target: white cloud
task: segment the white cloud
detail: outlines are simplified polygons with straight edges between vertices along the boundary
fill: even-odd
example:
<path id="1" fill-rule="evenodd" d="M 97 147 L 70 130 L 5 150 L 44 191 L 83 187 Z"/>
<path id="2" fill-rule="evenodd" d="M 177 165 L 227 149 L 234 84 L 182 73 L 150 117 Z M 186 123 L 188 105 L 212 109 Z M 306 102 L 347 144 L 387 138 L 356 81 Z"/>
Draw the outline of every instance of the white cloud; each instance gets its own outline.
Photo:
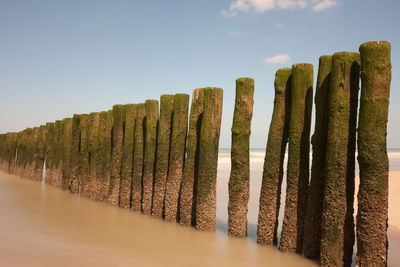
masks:
<path id="1" fill-rule="evenodd" d="M 260 12 L 258 13 L 264 12 L 268 10 L 273 9 L 275 6 L 274 0 L 248 0 L 248 1 L 253 8 L 255 12 Z"/>
<path id="2" fill-rule="evenodd" d="M 274 23 L 274 25 L 276 28 L 280 28 L 285 26 L 285 24 L 277 22 L 278 23 Z"/>
<path id="3" fill-rule="evenodd" d="M 263 61 L 267 63 L 274 64 L 281 64 L 286 63 L 290 60 L 290 56 L 287 54 L 280 54 L 272 57 L 266 58 Z"/>
<path id="4" fill-rule="evenodd" d="M 306 0 L 276 0 L 276 3 L 279 8 L 284 9 L 305 8 L 308 4 L 308 1 Z"/>
<path id="5" fill-rule="evenodd" d="M 274 9 L 303 9 L 311 6 L 313 11 L 318 12 L 338 5 L 338 0 L 235 0 L 230 3 L 229 8 L 221 12 L 224 16 L 229 17 L 234 17 L 240 12 L 247 12 L 252 11 L 255 13 L 262 13 Z"/>
<path id="6" fill-rule="evenodd" d="M 321 2 L 319 2 L 315 5 L 314 5 L 312 9 L 317 12 L 333 7 L 338 5 L 338 1 L 334 0 L 324 0 Z"/>
<path id="7" fill-rule="evenodd" d="M 224 10 L 223 9 L 222 14 L 228 17 L 232 17 L 236 16 L 239 12 L 248 12 L 250 9 L 257 13 L 261 13 L 266 11 L 275 7 L 275 0 L 236 0 L 232 2 L 231 3 L 228 10 Z"/>

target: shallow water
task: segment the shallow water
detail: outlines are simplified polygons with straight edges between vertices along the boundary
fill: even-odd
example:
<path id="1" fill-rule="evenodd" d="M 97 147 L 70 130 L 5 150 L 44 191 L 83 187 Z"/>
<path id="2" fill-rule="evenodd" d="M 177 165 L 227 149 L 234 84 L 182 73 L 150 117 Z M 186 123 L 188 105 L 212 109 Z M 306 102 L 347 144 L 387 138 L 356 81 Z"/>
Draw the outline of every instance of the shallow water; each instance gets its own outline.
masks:
<path id="1" fill-rule="evenodd" d="M 295 254 L 280 253 L 275 247 L 263 247 L 255 243 L 259 195 L 265 151 L 251 151 L 251 181 L 248 220 L 249 226 L 248 230 L 249 238 L 243 239 L 227 237 L 227 219 L 228 185 L 230 170 L 230 151 L 221 151 L 219 158 L 217 192 L 217 232 L 211 233 L 199 232 L 190 227 L 183 227 L 174 223 L 167 223 L 142 214 L 123 209 L 108 207 L 103 203 L 96 202 L 61 190 L 54 187 L 0 172 L 0 266 L 144 266 L 317 266 L 312 262 Z M 400 236 L 391 235 L 391 227 L 389 227 L 389 266 L 400 266 Z"/>
<path id="2" fill-rule="evenodd" d="M 309 266 L 313 263 L 294 254 L 284 254 L 272 247 L 261 247 L 250 239 L 239 239 L 231 238 L 221 231 L 214 233 L 199 232 L 190 227 L 183 227 L 176 224 L 153 219 L 149 216 L 117 208 L 108 207 L 104 204 L 80 197 L 47 185 L 0 172 L 0 266 L 245 266 Z"/>

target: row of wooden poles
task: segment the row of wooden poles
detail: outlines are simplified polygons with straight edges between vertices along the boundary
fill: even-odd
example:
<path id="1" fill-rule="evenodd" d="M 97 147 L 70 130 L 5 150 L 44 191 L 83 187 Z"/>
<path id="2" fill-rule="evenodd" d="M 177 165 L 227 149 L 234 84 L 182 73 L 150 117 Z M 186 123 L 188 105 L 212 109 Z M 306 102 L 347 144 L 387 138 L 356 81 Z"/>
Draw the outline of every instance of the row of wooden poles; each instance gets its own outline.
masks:
<path id="1" fill-rule="evenodd" d="M 309 258 L 316 259 L 324 266 L 351 266 L 355 236 L 354 226 L 355 156 L 357 143 L 360 169 L 360 184 L 358 196 L 357 233 L 357 263 L 361 266 L 384 266 L 387 262 L 388 159 L 386 149 L 386 134 L 391 73 L 390 44 L 386 42 L 371 42 L 360 45 L 360 53 L 342 52 L 320 57 L 315 99 L 316 110 L 315 129 L 312 139 L 312 159 L 311 178 L 309 171 L 310 131 L 313 96 L 313 66 L 309 64 L 294 64 L 291 69 L 280 69 L 276 72 L 274 108 L 267 143 L 261 192 L 257 236 L 258 242 L 265 245 L 278 245 L 278 225 L 284 156 L 288 144 L 287 184 L 284 217 L 279 247 L 283 251 L 300 253 Z M 41 180 L 44 162 L 46 167 L 45 182 L 93 199 L 186 225 L 192 225 L 201 230 L 216 230 L 216 186 L 219 138 L 222 109 L 222 89 L 215 88 L 194 89 L 189 117 L 188 119 L 189 96 L 185 94 L 161 95 L 160 101 L 148 100 L 143 104 L 116 105 L 109 111 L 79 115 L 20 132 L 0 135 L 0 169 L 36 180 Z M 236 79 L 236 96 L 232 130 L 231 173 L 229 183 L 228 234 L 234 236 L 246 236 L 250 173 L 249 162 L 249 142 L 253 108 L 254 80 L 249 78 Z M 360 100 L 358 97 L 360 73 L 362 84 Z"/>
<path id="2" fill-rule="evenodd" d="M 279 247 L 282 251 L 297 252 L 309 258 L 316 259 L 324 266 L 350 266 L 352 262 L 353 246 L 357 238 L 357 256 L 356 261 L 359 266 L 386 266 L 388 245 L 387 234 L 388 212 L 388 161 L 386 140 L 391 73 L 390 46 L 389 42 L 369 42 L 361 45 L 359 49 L 360 53 L 342 52 L 320 57 L 315 99 L 315 129 L 312 138 L 312 157 L 311 178 L 309 172 L 310 129 L 313 94 L 313 66 L 309 64 L 296 64 L 290 69 L 281 69 L 276 72 L 274 110 L 269 132 L 261 191 L 257 238 L 261 244 L 277 244 L 277 233 L 284 155 L 287 143 L 288 147 L 287 181 L 285 210 Z M 355 160 L 356 144 L 360 174 L 360 182 L 358 194 L 358 210 L 355 235 L 354 209 L 355 179 Z M 359 87 L 361 73 L 361 95 L 359 100 Z"/>
<path id="3" fill-rule="evenodd" d="M 45 160 L 45 182 L 95 200 L 103 201 L 111 205 L 143 212 L 168 221 L 175 221 L 185 225 L 194 225 L 200 230 L 216 230 L 216 182 L 219 138 L 222 110 L 223 89 L 217 88 L 194 89 L 188 131 L 188 116 L 189 94 L 164 95 L 160 96 L 160 108 L 158 100 L 148 100 L 140 104 L 115 105 L 112 110 L 78 115 L 17 133 L 9 133 L 1 135 L 1 147 L 2 169 L 35 180 L 41 180 Z"/>

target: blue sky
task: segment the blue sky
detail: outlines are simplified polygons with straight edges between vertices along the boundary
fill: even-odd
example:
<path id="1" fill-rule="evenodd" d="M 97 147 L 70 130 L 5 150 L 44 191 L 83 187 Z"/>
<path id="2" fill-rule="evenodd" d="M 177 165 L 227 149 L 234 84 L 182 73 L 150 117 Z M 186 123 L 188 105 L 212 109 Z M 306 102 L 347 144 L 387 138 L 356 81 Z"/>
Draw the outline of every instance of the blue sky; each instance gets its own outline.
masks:
<path id="1" fill-rule="evenodd" d="M 45 1 L 0 0 L 0 132 L 15 131 L 71 116 L 75 113 L 85 113 L 109 109 L 116 103 L 140 103 L 147 99 L 159 99 L 160 94 L 191 93 L 195 87 L 216 86 L 224 89 L 224 103 L 220 147 L 230 147 L 231 137 L 230 131 L 234 105 L 235 79 L 241 77 L 251 77 L 255 79 L 255 99 L 251 143 L 252 148 L 264 148 L 266 142 L 273 105 L 274 90 L 273 85 L 275 71 L 279 68 L 289 67 L 293 64 L 306 62 L 314 65 L 314 80 L 317 72 L 319 56 L 341 51 L 357 51 L 361 43 L 374 40 L 386 40 L 392 43 L 392 81 L 388 133 L 388 147 L 400 148 L 400 113 L 399 72 L 400 52 L 399 19 L 400 1 L 392 0 L 257 0 L 105 1 L 97 0 Z"/>

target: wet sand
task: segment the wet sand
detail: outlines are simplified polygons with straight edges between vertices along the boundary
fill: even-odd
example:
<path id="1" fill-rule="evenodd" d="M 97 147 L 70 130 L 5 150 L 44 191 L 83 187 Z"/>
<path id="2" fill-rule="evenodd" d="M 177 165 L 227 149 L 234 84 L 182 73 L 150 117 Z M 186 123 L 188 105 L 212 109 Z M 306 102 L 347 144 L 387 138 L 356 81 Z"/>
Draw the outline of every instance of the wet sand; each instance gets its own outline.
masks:
<path id="1" fill-rule="evenodd" d="M 264 247 L 255 243 L 258 208 L 258 202 L 264 156 L 265 151 L 251 151 L 251 182 L 248 220 L 249 226 L 248 232 L 249 238 L 239 239 L 227 236 L 227 219 L 228 185 L 230 166 L 230 151 L 221 151 L 219 159 L 217 192 L 217 233 L 198 232 L 194 228 L 181 226 L 175 223 L 168 223 L 137 212 L 110 207 L 105 204 L 72 194 L 48 185 L 0 172 L 0 266 L 180 266 L 317 266 L 313 262 L 294 254 L 281 253 L 275 247 Z M 400 261 L 400 178 L 400 171 L 390 171 L 389 219 L 389 266 L 400 266 Z M 400 163 L 400 155 L 397 161 L 392 166 Z"/>

